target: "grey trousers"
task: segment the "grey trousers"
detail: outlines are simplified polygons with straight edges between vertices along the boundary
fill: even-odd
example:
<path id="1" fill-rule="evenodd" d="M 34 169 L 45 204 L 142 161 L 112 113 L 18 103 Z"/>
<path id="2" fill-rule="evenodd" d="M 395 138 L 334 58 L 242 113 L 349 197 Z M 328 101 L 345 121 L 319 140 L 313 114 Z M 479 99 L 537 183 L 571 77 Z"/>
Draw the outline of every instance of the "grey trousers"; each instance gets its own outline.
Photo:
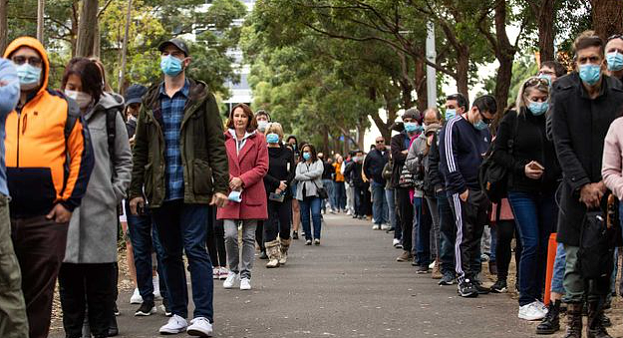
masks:
<path id="1" fill-rule="evenodd" d="M 438 209 L 437 200 L 435 197 L 431 197 L 425 196 L 425 199 L 428 204 L 429 210 L 431 214 L 432 221 L 432 225 L 430 233 L 430 250 L 432 255 L 435 259 L 439 259 L 440 255 L 440 221 Z"/>
<path id="2" fill-rule="evenodd" d="M 258 222 L 257 220 L 224 220 L 225 244 L 228 264 L 231 272 L 240 273 L 240 278 L 251 278 L 251 270 L 253 266 L 255 251 L 255 234 Z M 242 258 L 240 258 L 238 235 L 238 223 L 242 223 Z"/>

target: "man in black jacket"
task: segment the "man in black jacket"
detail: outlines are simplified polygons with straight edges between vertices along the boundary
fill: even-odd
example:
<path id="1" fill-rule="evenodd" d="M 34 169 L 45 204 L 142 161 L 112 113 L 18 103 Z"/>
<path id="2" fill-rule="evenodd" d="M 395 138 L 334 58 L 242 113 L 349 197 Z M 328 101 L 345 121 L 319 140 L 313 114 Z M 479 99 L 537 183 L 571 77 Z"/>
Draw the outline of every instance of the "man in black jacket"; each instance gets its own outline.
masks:
<path id="1" fill-rule="evenodd" d="M 363 157 L 364 155 L 362 150 L 357 150 L 354 157 L 352 162 L 348 164 L 345 170 L 344 175 L 345 177 L 349 177 L 354 189 L 354 211 L 353 218 L 363 219 L 365 216 L 365 209 L 364 211 L 365 204 L 364 200 L 365 196 L 364 192 L 365 184 L 363 177 Z"/>
<path id="2" fill-rule="evenodd" d="M 589 337 L 610 338 L 600 320 L 603 302 L 609 290 L 611 270 L 605 271 L 602 277 L 590 281 L 582 277 L 582 271 L 578 263 L 582 229 L 588 211 L 602 210 L 606 188 L 602 180 L 601 171 L 604 139 L 611 123 L 619 114 L 623 101 L 623 89 L 621 82 L 604 74 L 605 64 L 603 41 L 591 31 L 581 34 L 574 42 L 576 71 L 554 82 L 553 137 L 558 159 L 563 170 L 557 240 L 564 245 L 566 256 L 566 267 L 563 284 L 565 289 L 565 300 L 568 304 L 568 325 L 566 337 L 581 337 L 583 300 L 587 294 L 589 309 L 588 331 Z"/>
<path id="3" fill-rule="evenodd" d="M 373 208 L 374 230 L 386 230 L 390 228 L 388 225 L 389 217 L 388 203 L 385 194 L 385 188 L 386 182 L 382 175 L 382 171 L 389 159 L 389 152 L 385 144 L 385 140 L 382 136 L 375 139 L 375 148 L 367 155 L 364 166 L 364 173 L 371 181 Z"/>

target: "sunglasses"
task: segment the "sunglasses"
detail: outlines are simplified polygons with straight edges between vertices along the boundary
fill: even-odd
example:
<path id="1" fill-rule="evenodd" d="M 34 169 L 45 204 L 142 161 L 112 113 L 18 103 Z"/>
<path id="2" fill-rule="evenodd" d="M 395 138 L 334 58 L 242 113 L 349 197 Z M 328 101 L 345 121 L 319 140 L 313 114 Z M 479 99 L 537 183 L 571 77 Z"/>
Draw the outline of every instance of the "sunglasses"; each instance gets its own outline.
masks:
<path id="1" fill-rule="evenodd" d="M 26 63 L 30 64 L 31 66 L 40 67 L 42 64 L 42 59 L 38 57 L 31 57 L 17 56 L 13 56 L 12 59 L 13 63 L 17 65 L 22 65 Z"/>
<path id="2" fill-rule="evenodd" d="M 376 144 L 381 144 L 386 142 L 383 140 L 379 140 L 381 141 L 376 141 Z"/>
<path id="3" fill-rule="evenodd" d="M 479 109 L 478 112 L 482 119 L 482 121 L 488 125 L 490 125 L 491 124 L 493 119 L 490 119 L 484 116 L 484 115 Z"/>
<path id="4" fill-rule="evenodd" d="M 542 85 L 542 86 L 549 87 L 549 80 L 545 78 L 533 77 L 526 81 L 524 85 L 524 89 L 531 87 Z"/>

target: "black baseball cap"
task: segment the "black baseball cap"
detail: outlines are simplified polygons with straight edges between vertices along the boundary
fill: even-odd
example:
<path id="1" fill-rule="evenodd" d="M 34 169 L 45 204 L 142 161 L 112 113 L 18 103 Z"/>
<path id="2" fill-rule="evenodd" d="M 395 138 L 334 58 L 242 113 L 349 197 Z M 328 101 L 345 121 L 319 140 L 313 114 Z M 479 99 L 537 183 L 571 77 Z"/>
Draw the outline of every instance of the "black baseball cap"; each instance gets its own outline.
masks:
<path id="1" fill-rule="evenodd" d="M 177 38 L 173 38 L 160 44 L 158 48 L 159 52 L 163 52 L 166 47 L 170 45 L 173 45 L 184 53 L 187 58 L 189 55 L 189 50 L 186 43 L 182 40 Z"/>

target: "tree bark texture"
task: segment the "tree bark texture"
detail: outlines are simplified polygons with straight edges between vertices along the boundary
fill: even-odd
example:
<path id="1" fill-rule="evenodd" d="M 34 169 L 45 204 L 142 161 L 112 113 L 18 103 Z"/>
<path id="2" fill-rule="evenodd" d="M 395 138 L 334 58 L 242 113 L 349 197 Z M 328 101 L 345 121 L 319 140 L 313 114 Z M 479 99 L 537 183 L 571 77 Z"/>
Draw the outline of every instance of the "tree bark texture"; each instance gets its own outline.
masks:
<path id="1" fill-rule="evenodd" d="M 609 37 L 615 34 L 619 34 L 623 33 L 623 1 L 619 0 L 591 0 L 593 27 L 596 32 L 604 41 Z"/>
<path id="2" fill-rule="evenodd" d="M 556 0 L 536 0 L 530 2 L 530 9 L 537 21 L 539 42 L 539 52 L 540 62 L 555 60 L 554 49 L 554 36 L 555 4 Z"/>
<path id="3" fill-rule="evenodd" d="M 0 55 L 3 55 L 6 48 L 8 44 L 8 0 L 0 0 Z"/>
<path id="4" fill-rule="evenodd" d="M 83 0 L 82 3 L 78 28 L 78 35 L 75 55 L 85 57 L 92 56 L 94 53 L 96 35 L 98 22 L 97 18 L 98 8 L 98 0 Z"/>

